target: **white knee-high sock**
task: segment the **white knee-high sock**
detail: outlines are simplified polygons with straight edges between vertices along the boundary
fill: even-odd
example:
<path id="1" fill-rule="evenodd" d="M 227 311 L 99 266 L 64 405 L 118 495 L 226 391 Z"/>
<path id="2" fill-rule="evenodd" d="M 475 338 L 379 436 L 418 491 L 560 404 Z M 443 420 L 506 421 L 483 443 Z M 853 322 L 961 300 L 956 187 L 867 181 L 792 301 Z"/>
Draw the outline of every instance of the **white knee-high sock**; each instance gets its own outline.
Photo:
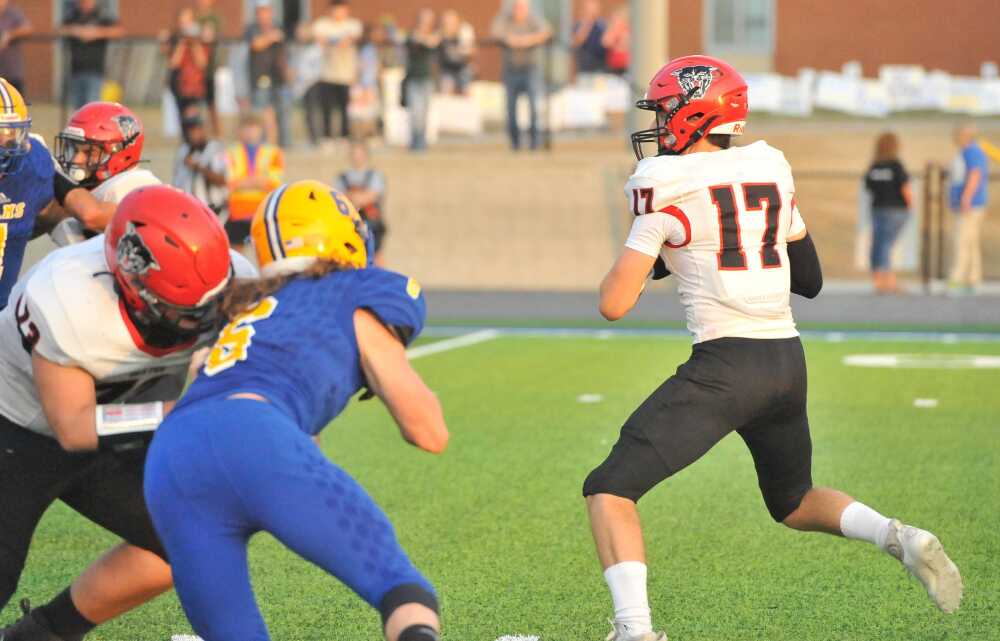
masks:
<path id="1" fill-rule="evenodd" d="M 647 594 L 647 568 L 645 564 L 637 561 L 627 561 L 610 566 L 603 572 L 612 596 L 615 613 L 615 621 L 620 630 L 626 631 L 631 636 L 652 631 L 651 616 Z"/>
<path id="2" fill-rule="evenodd" d="M 891 520 L 862 503 L 855 501 L 846 507 L 841 516 L 840 523 L 841 531 L 846 538 L 867 541 L 874 544 L 884 550 Z"/>

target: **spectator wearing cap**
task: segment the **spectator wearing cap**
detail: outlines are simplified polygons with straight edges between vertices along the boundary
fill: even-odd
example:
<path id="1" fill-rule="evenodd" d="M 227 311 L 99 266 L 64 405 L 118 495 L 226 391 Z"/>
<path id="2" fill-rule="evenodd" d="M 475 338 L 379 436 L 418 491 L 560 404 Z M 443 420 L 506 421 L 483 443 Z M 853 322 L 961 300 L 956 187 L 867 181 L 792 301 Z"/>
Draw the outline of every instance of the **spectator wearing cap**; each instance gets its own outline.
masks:
<path id="1" fill-rule="evenodd" d="M 255 0 L 254 22 L 246 29 L 245 39 L 249 44 L 249 72 L 251 103 L 254 109 L 265 113 L 269 140 L 274 140 L 275 122 L 278 142 L 282 147 L 289 147 L 292 142 L 290 117 L 291 109 L 290 69 L 284 31 L 274 21 L 273 9 L 270 0 Z"/>
<path id="2" fill-rule="evenodd" d="M 210 139 L 204 121 L 200 115 L 194 114 L 185 117 L 182 122 L 183 142 L 176 155 L 172 182 L 173 186 L 192 195 L 204 203 L 217 214 L 222 214 L 226 207 L 228 196 L 228 172 L 226 151 L 221 141 Z"/>
<path id="3" fill-rule="evenodd" d="M 442 92 L 449 93 L 465 94 L 472 79 L 472 58 L 475 53 L 475 33 L 472 25 L 462 20 L 456 10 L 447 10 L 442 14 L 441 23 L 441 41 L 439 51 L 440 84 Z"/>
<path id="4" fill-rule="evenodd" d="M 328 5 L 326 12 L 313 22 L 313 36 L 324 52 L 319 87 L 323 118 L 323 138 L 330 139 L 335 137 L 347 138 L 350 134 L 349 107 L 351 86 L 356 82 L 358 75 L 358 55 L 357 44 L 362 35 L 362 23 L 351 15 L 348 0 L 332 0 Z M 337 115 L 337 128 L 333 128 L 332 117 L 335 111 Z"/>
<path id="5" fill-rule="evenodd" d="M 954 236 L 954 261 L 949 284 L 949 291 L 954 294 L 973 294 L 982 281 L 982 263 L 981 230 L 987 203 L 988 158 L 976 140 L 976 129 L 971 123 L 965 123 L 955 129 L 954 138 L 958 151 L 950 169 L 950 205 L 956 217 L 957 226 Z"/>
<path id="6" fill-rule="evenodd" d="M 583 0 L 580 16 L 573 29 L 572 40 L 577 77 L 579 81 L 586 83 L 596 74 L 601 73 L 605 70 L 606 51 L 602 41 L 607 25 L 601 15 L 601 5 L 600 0 Z"/>
<path id="7" fill-rule="evenodd" d="M 62 36 L 68 38 L 70 58 L 67 84 L 69 104 L 75 109 L 88 103 L 100 100 L 104 81 L 106 51 L 109 40 L 121 38 L 124 34 L 124 30 L 113 18 L 107 15 L 98 8 L 95 0 L 76 0 L 75 4 L 69 9 L 58 33 Z"/>
<path id="8" fill-rule="evenodd" d="M 503 45 L 503 78 L 507 99 L 508 132 L 512 148 L 517 151 L 521 145 L 521 134 L 517 119 L 517 100 L 522 94 L 528 97 L 530 114 L 529 133 L 531 149 L 537 149 L 540 143 L 538 123 L 538 103 L 542 87 L 542 79 L 539 66 L 538 55 L 540 47 L 550 39 L 553 31 L 547 21 L 533 11 L 529 0 L 513 0 L 508 9 L 504 9 L 495 17 L 491 26 L 491 35 Z"/>
<path id="9" fill-rule="evenodd" d="M 365 141 L 358 139 L 351 142 L 349 153 L 351 166 L 336 177 L 334 187 L 345 193 L 367 223 L 373 237 L 375 254 L 374 258 L 377 265 L 382 265 L 382 249 L 387 230 L 385 219 L 385 205 L 386 183 L 385 174 L 372 166 L 368 147 Z"/>
<path id="10" fill-rule="evenodd" d="M 899 158 L 899 144 L 897 136 L 890 132 L 885 132 L 877 139 L 874 159 L 865 176 L 865 186 L 871 198 L 872 224 L 871 263 L 872 276 L 876 292 L 882 294 L 896 293 L 898 289 L 896 278 L 891 262 L 892 249 L 896 239 L 908 220 L 912 197 L 908 174 Z"/>
<path id="11" fill-rule="evenodd" d="M 440 43 L 440 36 L 435 27 L 435 16 L 431 9 L 425 8 L 418 11 L 415 25 L 406 39 L 407 60 L 406 73 L 404 81 L 404 98 L 409 117 L 411 139 L 409 147 L 411 151 L 422 151 L 427 148 L 426 131 L 431 96 L 433 92 L 433 72 L 437 49 Z"/>
<path id="12" fill-rule="evenodd" d="M 25 96 L 24 77 L 24 60 L 20 42 L 24 37 L 32 34 L 34 30 L 32 25 L 19 7 L 13 5 L 7 0 L 0 0 L 0 75 L 13 85 L 21 94 Z"/>
<path id="13" fill-rule="evenodd" d="M 283 182 L 285 164 L 283 152 L 279 147 L 267 143 L 264 139 L 264 131 L 260 116 L 248 112 L 241 118 L 238 129 L 239 141 L 228 149 L 226 153 L 229 196 L 228 205 L 229 217 L 226 223 L 226 230 L 232 245 L 241 251 L 248 239 L 251 220 L 259 204 L 269 193 Z"/>

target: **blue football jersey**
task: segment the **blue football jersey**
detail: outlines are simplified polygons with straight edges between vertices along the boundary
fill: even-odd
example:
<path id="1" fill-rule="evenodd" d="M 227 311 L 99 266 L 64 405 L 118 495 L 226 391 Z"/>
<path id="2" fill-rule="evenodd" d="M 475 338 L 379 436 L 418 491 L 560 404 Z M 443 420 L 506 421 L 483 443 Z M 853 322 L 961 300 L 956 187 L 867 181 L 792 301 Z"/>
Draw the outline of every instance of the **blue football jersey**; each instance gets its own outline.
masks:
<path id="1" fill-rule="evenodd" d="M 45 146 L 37 139 L 31 137 L 31 148 L 28 154 L 20 160 L 24 164 L 16 174 L 0 176 L 0 309 L 6 306 L 9 295 L 18 277 L 27 243 L 31 240 L 37 216 L 54 199 L 53 182 L 54 168 L 52 158 Z"/>
<path id="2" fill-rule="evenodd" d="M 422 330 L 426 314 L 426 305 L 418 284 L 405 276 L 375 267 L 359 270 L 337 271 L 318 279 L 306 278 L 295 279 L 229 324 L 222 331 L 199 375 L 179 403 L 179 408 L 205 398 L 225 396 L 239 392 L 258 393 L 291 416 L 305 433 L 316 434 L 343 410 L 352 396 L 365 386 L 354 328 L 354 314 L 357 309 L 368 309 L 408 345 Z"/>

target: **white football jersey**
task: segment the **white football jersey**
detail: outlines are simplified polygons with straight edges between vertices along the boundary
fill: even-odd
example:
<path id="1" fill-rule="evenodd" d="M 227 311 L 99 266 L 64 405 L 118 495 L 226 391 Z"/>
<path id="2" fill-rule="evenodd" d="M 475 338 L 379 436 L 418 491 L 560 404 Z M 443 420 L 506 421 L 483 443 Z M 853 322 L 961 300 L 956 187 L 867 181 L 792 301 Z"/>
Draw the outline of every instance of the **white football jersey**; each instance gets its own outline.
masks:
<path id="1" fill-rule="evenodd" d="M 134 167 L 109 178 L 90 191 L 98 201 L 118 204 L 132 191 L 141 187 L 163 184 L 161 180 L 154 175 L 151 171 Z M 61 247 L 80 242 L 86 239 L 82 224 L 75 218 L 70 217 L 62 221 L 49 233 L 54 243 Z"/>
<path id="2" fill-rule="evenodd" d="M 697 342 L 724 337 L 783 338 L 798 336 L 790 307 L 790 275 L 786 238 L 799 234 L 806 228 L 797 207 L 791 169 L 782 152 L 761 141 L 743 147 L 677 156 L 661 156 L 642 159 L 625 186 L 625 193 L 635 218 L 626 246 L 649 256 L 662 256 L 678 284 L 678 292 L 685 307 L 688 327 Z"/>
<path id="3" fill-rule="evenodd" d="M 99 235 L 87 241 L 52 252 L 20 279 L 12 291 L 9 304 L 0 315 L 0 414 L 16 424 L 38 433 L 54 437 L 43 412 L 33 378 L 30 350 L 58 364 L 79 367 L 94 376 L 98 403 L 162 401 L 175 400 L 182 392 L 192 354 L 198 346 L 195 341 L 169 350 L 147 345 L 131 323 L 117 294 L 104 254 L 104 235 Z M 241 277 L 253 277 L 256 271 L 243 257 L 231 251 L 235 273 Z"/>

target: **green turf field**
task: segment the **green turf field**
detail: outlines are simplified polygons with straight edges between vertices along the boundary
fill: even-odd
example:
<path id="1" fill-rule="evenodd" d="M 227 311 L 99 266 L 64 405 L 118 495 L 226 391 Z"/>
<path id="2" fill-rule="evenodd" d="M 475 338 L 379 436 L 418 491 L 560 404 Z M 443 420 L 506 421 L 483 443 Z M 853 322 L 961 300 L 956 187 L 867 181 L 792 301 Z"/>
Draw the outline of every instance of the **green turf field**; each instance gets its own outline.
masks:
<path id="1" fill-rule="evenodd" d="M 650 493 L 640 504 L 649 549 L 650 593 L 656 627 L 666 628 L 672 641 L 845 641 L 884 640 L 981 641 L 1000 637 L 1000 369 L 862 369 L 843 366 L 844 355 L 863 353 L 958 353 L 1000 355 L 1000 343 L 809 342 L 807 346 L 815 482 L 840 487 L 882 511 L 936 532 L 964 574 L 967 596 L 957 615 L 941 615 L 897 562 L 866 544 L 787 531 L 771 522 L 758 494 L 752 462 L 739 437 L 728 437 L 703 460 Z M 662 337 L 592 338 L 503 337 L 424 357 L 415 364 L 442 399 L 452 434 L 449 450 L 439 459 L 404 444 L 378 401 L 354 404 L 323 436 L 324 451 L 363 483 L 393 519 L 405 547 L 440 590 L 447 641 L 493 641 L 503 635 L 536 635 L 543 641 L 603 640 L 612 608 L 594 554 L 579 488 L 584 476 L 606 455 L 624 418 L 689 352 L 688 340 Z M 337 582 L 262 535 L 255 538 L 251 552 L 256 591 L 274 639 L 281 641 L 375 640 L 381 638 L 376 614 Z M 38 531 L 18 596 L 44 601 L 115 540 L 59 504 L 48 512 Z M 161 641 L 189 630 L 176 598 L 170 594 L 90 634 L 90 640 Z M 915 398 L 938 399 L 936 409 L 915 409 Z M 579 403 L 581 394 L 600 394 L 601 402 Z M 12 604 L 0 616 L 5 623 L 15 615 Z"/>

